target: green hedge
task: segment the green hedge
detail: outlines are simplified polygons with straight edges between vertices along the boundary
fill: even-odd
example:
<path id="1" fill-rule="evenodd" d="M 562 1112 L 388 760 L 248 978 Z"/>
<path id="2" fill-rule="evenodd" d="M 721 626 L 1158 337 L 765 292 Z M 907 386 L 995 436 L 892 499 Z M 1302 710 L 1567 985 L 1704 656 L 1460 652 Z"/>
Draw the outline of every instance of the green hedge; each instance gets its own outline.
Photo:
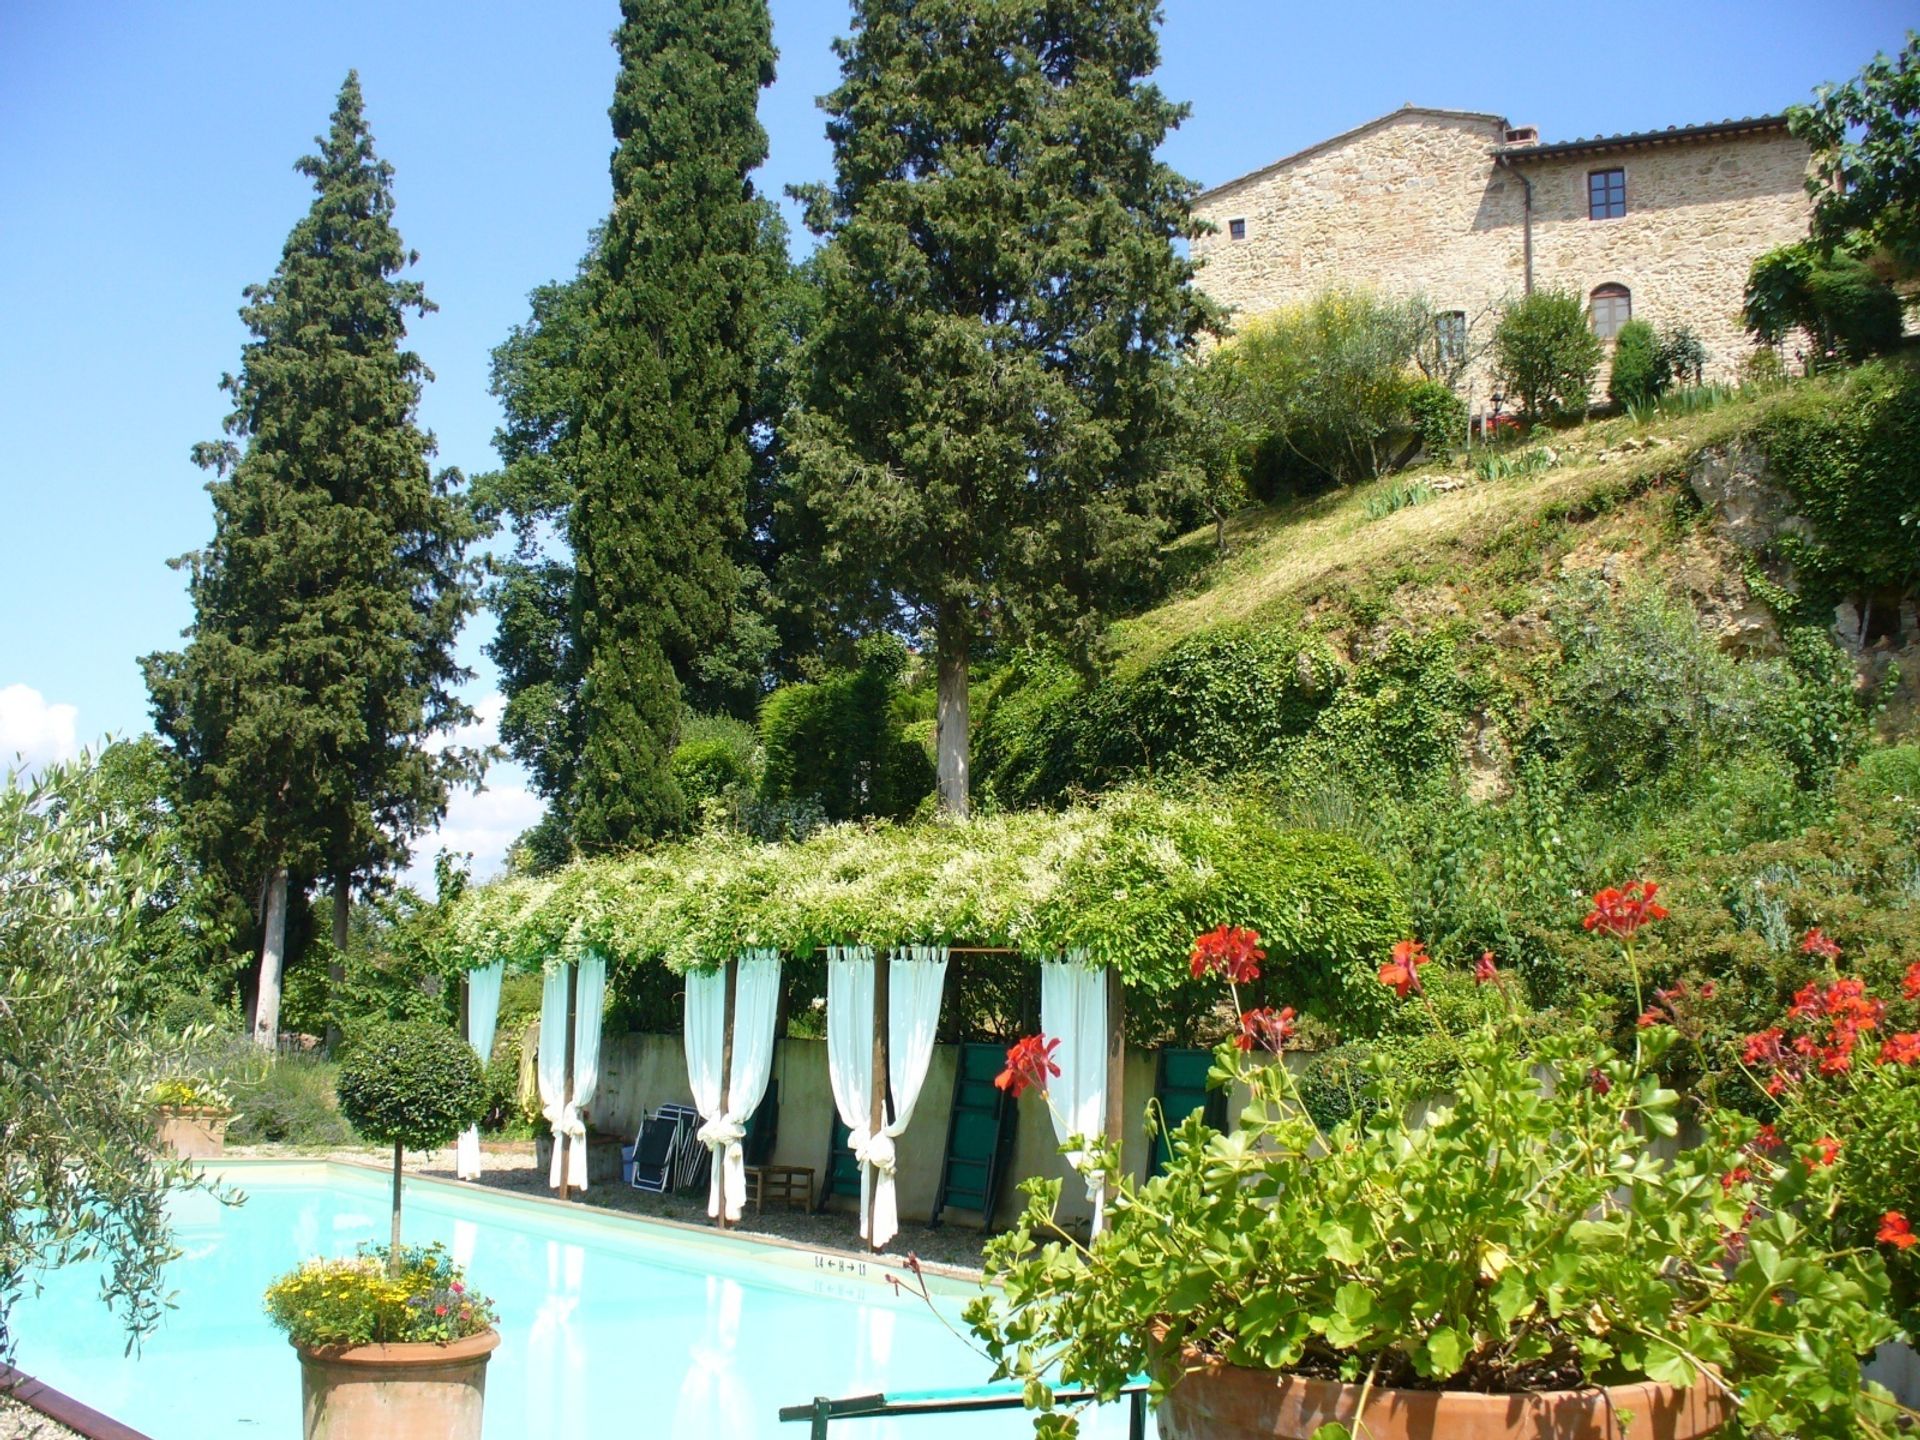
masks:
<path id="1" fill-rule="evenodd" d="M 830 825 L 798 843 L 762 844 L 717 832 L 628 857 L 577 862 L 549 879 L 510 878 L 469 891 L 458 904 L 445 963 L 455 970 L 501 958 L 522 970 L 596 948 L 614 961 L 616 988 L 655 986 L 661 974 L 718 964 L 748 946 L 771 946 L 803 958 L 835 943 L 941 943 L 1014 949 L 1011 967 L 1074 950 L 1120 970 L 1141 1009 L 1136 1031 L 1199 1034 L 1214 998 L 1190 984 L 1186 962 L 1194 935 L 1223 922 L 1251 926 L 1265 938 L 1272 995 L 1345 1027 L 1370 1028 L 1381 1013 L 1372 972 L 1408 922 L 1389 874 L 1353 842 L 1338 836 L 1282 830 L 1253 805 L 1208 794 L 1179 802 L 1151 789 L 1125 789 L 1093 806 L 917 824 Z"/>

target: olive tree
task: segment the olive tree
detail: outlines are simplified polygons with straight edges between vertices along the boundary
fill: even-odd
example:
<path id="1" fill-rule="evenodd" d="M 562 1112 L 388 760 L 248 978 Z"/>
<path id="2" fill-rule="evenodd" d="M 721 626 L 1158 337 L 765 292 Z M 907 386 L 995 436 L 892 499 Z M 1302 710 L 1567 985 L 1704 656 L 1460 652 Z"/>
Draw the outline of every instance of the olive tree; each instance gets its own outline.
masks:
<path id="1" fill-rule="evenodd" d="M 397 1274 L 400 1260 L 403 1151 L 441 1147 L 481 1119 L 487 1106 L 483 1068 L 470 1045 L 449 1028 L 426 1021 L 403 1021 L 378 1024 L 355 1038 L 335 1086 L 342 1111 L 358 1132 L 372 1142 L 393 1146 L 391 1245 L 388 1262 Z"/>
<path id="2" fill-rule="evenodd" d="M 136 1341 L 155 1327 L 164 1311 L 163 1268 L 174 1255 L 165 1202 L 171 1189 L 200 1183 L 188 1164 L 160 1157 L 148 1092 L 161 1066 L 126 994 L 137 984 L 145 902 L 179 883 L 152 849 L 123 847 L 113 786 L 93 760 L 85 756 L 70 764 L 48 766 L 33 777 L 8 772 L 0 781 L 0 1357 L 10 1352 L 9 1309 L 40 1273 L 73 1261 L 105 1259 L 102 1296 Z"/>
<path id="3" fill-rule="evenodd" d="M 1494 330 L 1493 347 L 1497 377 L 1530 420 L 1541 421 L 1559 414 L 1582 414 L 1589 404 L 1593 382 L 1605 354 L 1604 347 L 1591 328 L 1582 299 L 1571 291 L 1539 290 L 1507 306 Z"/>

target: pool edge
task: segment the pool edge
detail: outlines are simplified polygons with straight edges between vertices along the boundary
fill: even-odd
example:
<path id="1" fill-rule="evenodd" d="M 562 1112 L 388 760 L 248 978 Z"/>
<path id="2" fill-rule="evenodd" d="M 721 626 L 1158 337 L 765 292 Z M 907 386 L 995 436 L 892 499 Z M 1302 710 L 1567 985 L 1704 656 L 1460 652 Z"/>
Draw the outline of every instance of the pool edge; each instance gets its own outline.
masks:
<path id="1" fill-rule="evenodd" d="M 0 1361 L 0 1393 L 89 1440 L 152 1440 L 149 1436 L 97 1410 L 26 1373 Z"/>

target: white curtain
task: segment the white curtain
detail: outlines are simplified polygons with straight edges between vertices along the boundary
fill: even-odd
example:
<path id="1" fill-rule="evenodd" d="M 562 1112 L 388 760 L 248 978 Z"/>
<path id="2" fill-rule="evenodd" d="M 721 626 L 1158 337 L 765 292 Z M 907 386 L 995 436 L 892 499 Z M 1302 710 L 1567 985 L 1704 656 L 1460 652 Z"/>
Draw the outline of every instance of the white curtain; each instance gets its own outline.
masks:
<path id="1" fill-rule="evenodd" d="M 885 1245 L 898 1230 L 895 1176 L 896 1166 L 895 1141 L 908 1130 L 933 1054 L 949 952 L 946 946 L 913 946 L 895 952 L 889 974 L 888 1065 L 892 1104 L 898 1108 L 869 1149 L 878 1177 L 873 1198 L 872 1244 Z"/>
<path id="2" fill-rule="evenodd" d="M 468 997 L 467 1036 L 484 1069 L 490 1059 L 494 1041 L 504 965 L 497 961 L 490 965 L 469 970 L 467 977 Z M 482 1170 L 478 1127 L 473 1125 L 459 1136 L 456 1147 L 456 1173 L 459 1179 L 478 1179 Z"/>
<path id="3" fill-rule="evenodd" d="M 568 1146 L 566 1177 L 571 1188 L 586 1191 L 589 1179 L 587 1131 L 583 1113 L 589 1108 L 597 1089 L 606 975 L 606 956 L 596 951 L 586 951 L 579 960 L 575 1003 L 573 1092 L 567 1121 L 574 1143 Z M 557 1146 L 553 1177 L 559 1173 Z M 550 1184 L 557 1184 L 557 1178 L 550 1178 Z"/>
<path id="4" fill-rule="evenodd" d="M 850 1132 L 850 1143 L 861 1173 L 860 1233 L 864 1238 L 869 1232 L 872 1175 L 867 1160 L 872 1139 L 871 1120 L 874 975 L 873 949 L 864 945 L 828 948 L 827 1028 L 830 1081 L 838 1115 Z"/>
<path id="5" fill-rule="evenodd" d="M 1047 1089 L 1056 1137 L 1063 1144 L 1076 1136 L 1091 1140 L 1103 1136 L 1107 1110 L 1107 972 L 1084 964 L 1084 952 L 1072 951 L 1066 961 L 1041 964 L 1042 1030 L 1048 1038 L 1061 1041 L 1054 1058 L 1062 1074 L 1048 1079 Z M 1095 1170 L 1085 1175 L 1088 1197 L 1093 1206 L 1092 1229 L 1097 1235 L 1104 1224 L 1104 1173 Z M 1077 1167 L 1084 1156 L 1081 1150 L 1068 1151 L 1068 1160 Z"/>
<path id="6" fill-rule="evenodd" d="M 554 1146 L 550 1185 L 557 1187 L 560 1179 L 560 1155 L 565 1117 L 567 1000 L 569 967 L 563 964 L 549 965 L 544 974 L 538 1039 L 537 1080 L 543 1114 L 552 1130 Z"/>
<path id="7" fill-rule="evenodd" d="M 728 1222 L 740 1219 L 747 1194 L 743 1143 L 748 1122 L 764 1097 L 771 1073 L 781 971 L 778 952 L 770 948 L 746 951 L 737 962 L 731 1065 L 724 1094 L 721 1088 L 721 1069 L 725 1043 L 725 969 L 692 973 L 687 978 L 684 1031 L 690 1086 L 703 1121 L 696 1137 L 714 1152 L 710 1173 L 709 1217 L 720 1215 L 723 1205 Z"/>
<path id="8" fill-rule="evenodd" d="M 871 1131 L 874 979 L 871 948 L 830 949 L 828 1009 L 829 1067 L 837 1109 L 850 1130 L 852 1150 L 862 1169 L 861 1236 L 882 1247 L 897 1233 L 896 1141 L 908 1128 L 931 1060 L 948 960 L 947 947 L 912 946 L 895 953 L 889 971 L 888 1076 L 897 1111 L 890 1110 L 878 1135 Z"/>

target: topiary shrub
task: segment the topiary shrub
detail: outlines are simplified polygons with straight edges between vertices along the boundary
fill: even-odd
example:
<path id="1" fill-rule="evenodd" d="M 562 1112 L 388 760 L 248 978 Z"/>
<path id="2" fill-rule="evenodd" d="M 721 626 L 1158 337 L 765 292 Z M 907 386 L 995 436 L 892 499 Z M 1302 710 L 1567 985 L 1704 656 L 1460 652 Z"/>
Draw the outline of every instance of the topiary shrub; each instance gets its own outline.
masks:
<path id="1" fill-rule="evenodd" d="M 402 1165 L 405 1148 L 428 1149 L 444 1145 L 483 1117 L 488 1099 L 481 1063 L 466 1041 L 449 1028 L 423 1021 L 381 1023 L 360 1033 L 341 1068 L 336 1088 L 342 1111 L 360 1134 L 374 1142 L 393 1146 L 392 1234 L 391 1253 L 397 1261 L 400 1251 Z"/>
<path id="2" fill-rule="evenodd" d="M 1645 321 L 1631 320 L 1622 326 L 1616 336 L 1609 382 L 1609 393 L 1614 402 L 1623 406 L 1643 404 L 1658 397 L 1667 387 L 1671 377 L 1662 357 L 1660 344 L 1652 326 Z"/>
<path id="3" fill-rule="evenodd" d="M 1468 423 L 1468 412 L 1464 401 L 1446 384 L 1432 379 L 1415 385 L 1409 393 L 1407 403 L 1425 455 L 1432 459 L 1443 459 L 1453 454 L 1463 443 Z"/>
<path id="4" fill-rule="evenodd" d="M 1497 379 L 1525 416 L 1537 421 L 1585 411 L 1593 382 L 1604 353 L 1600 340 L 1593 334 L 1582 298 L 1569 291 L 1540 290 L 1506 306 L 1492 337 Z"/>

